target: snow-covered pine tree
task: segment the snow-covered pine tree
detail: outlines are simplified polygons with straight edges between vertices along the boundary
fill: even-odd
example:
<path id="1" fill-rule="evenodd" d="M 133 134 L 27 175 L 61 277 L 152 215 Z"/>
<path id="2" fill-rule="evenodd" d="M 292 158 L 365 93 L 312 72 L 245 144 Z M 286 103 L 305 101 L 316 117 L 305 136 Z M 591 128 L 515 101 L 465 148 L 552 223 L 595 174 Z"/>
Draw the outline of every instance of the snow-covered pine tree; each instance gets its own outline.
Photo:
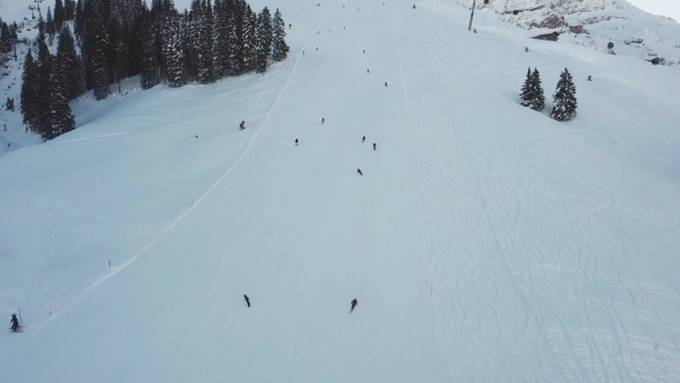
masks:
<path id="1" fill-rule="evenodd" d="M 76 2 L 73 0 L 65 0 L 64 3 L 64 17 L 63 21 L 69 21 L 74 19 L 76 7 Z"/>
<path id="2" fill-rule="evenodd" d="M 246 10 L 243 16 L 243 39 L 241 49 L 241 69 L 244 73 L 255 69 L 256 59 L 257 53 L 256 49 L 257 43 L 257 35 L 256 31 L 257 27 L 257 17 L 250 7 L 251 6 L 246 6 Z"/>
<path id="3" fill-rule="evenodd" d="M 21 93 L 20 95 L 21 109 L 24 124 L 33 130 L 37 127 L 37 105 L 38 97 L 36 89 L 37 81 L 37 72 L 35 63 L 30 49 L 29 48 L 24 60 Z"/>
<path id="4" fill-rule="evenodd" d="M 534 93 L 534 89 L 533 85 L 531 68 L 529 68 L 526 76 L 525 80 L 521 89 L 520 98 L 520 104 L 525 107 L 529 107 L 531 106 L 535 96 Z"/>
<path id="5" fill-rule="evenodd" d="M 212 70 L 215 81 L 223 77 L 228 74 L 227 66 L 229 61 L 228 40 L 228 28 L 227 24 L 229 20 L 228 18 L 227 9 L 223 0 L 216 0 L 213 9 L 213 18 L 212 41 L 213 55 Z"/>
<path id="6" fill-rule="evenodd" d="M 272 59 L 275 61 L 281 61 L 285 59 L 289 51 L 289 47 L 285 41 L 286 33 L 285 28 L 285 24 L 282 18 L 281 13 L 278 8 L 276 9 L 273 20 L 273 30 L 272 53 Z"/>
<path id="7" fill-rule="evenodd" d="M 184 71 L 184 54 L 182 44 L 182 27 L 180 17 L 177 13 L 171 13 L 163 17 L 161 33 L 163 48 L 166 79 L 169 87 L 179 87 L 185 84 Z"/>
<path id="8" fill-rule="evenodd" d="M 74 40 L 68 25 L 64 25 L 60 33 L 59 37 L 56 61 L 56 66 L 62 75 L 63 83 L 63 93 L 67 100 L 72 100 L 84 92 L 84 87 L 83 74 L 81 61 L 76 52 Z"/>
<path id="9" fill-rule="evenodd" d="M 48 7 L 45 25 L 46 29 L 46 31 L 50 36 L 54 36 L 56 32 L 55 27 L 55 25 L 50 7 Z"/>
<path id="10" fill-rule="evenodd" d="M 49 89 L 51 85 L 51 76 L 53 63 L 53 59 L 45 42 L 44 36 L 39 35 L 37 43 L 38 47 L 38 55 L 35 64 L 35 80 L 33 97 L 35 97 L 34 107 L 35 115 L 35 123 L 33 127 L 34 131 L 42 135 L 49 129 L 49 104 L 50 94 Z"/>
<path id="11" fill-rule="evenodd" d="M 544 110 L 545 106 L 545 98 L 539 71 L 535 68 L 531 75 L 531 80 L 533 85 L 534 95 L 534 100 L 531 106 L 531 108 L 535 110 L 540 111 Z"/>
<path id="12" fill-rule="evenodd" d="M 575 95 L 576 94 L 575 85 L 572 76 L 566 67 L 565 70 L 561 73 L 554 96 L 553 107 L 551 114 L 552 118 L 558 121 L 567 121 L 572 119 L 576 116 L 577 102 Z"/>
<path id="13" fill-rule="evenodd" d="M 13 37 L 9 27 L 5 22 L 2 22 L 0 26 L 0 52 L 7 53 L 11 51 L 12 47 L 12 41 Z"/>
<path id="14" fill-rule="evenodd" d="M 203 0 L 201 11 L 198 21 L 198 81 L 201 83 L 209 83 L 214 81 L 213 70 L 213 35 L 212 31 L 213 27 L 213 13 L 210 0 Z"/>
<path id="15" fill-rule="evenodd" d="M 272 41 L 272 21 L 270 12 L 268 8 L 265 6 L 258 16 L 257 21 L 257 31 L 256 58 L 255 69 L 259 72 L 265 72 L 267 68 L 269 56 L 271 51 Z"/>
<path id="16" fill-rule="evenodd" d="M 55 29 L 57 31 L 61 31 L 62 26 L 64 21 L 65 21 L 65 13 L 64 6 L 61 0 L 55 0 L 53 20 Z"/>
<path id="17" fill-rule="evenodd" d="M 64 79 L 60 70 L 55 65 L 50 76 L 50 86 L 48 90 L 49 96 L 48 112 L 47 116 L 48 126 L 41 134 L 44 140 L 48 140 L 52 139 L 75 128 L 75 121 L 70 108 L 68 99 L 65 94 L 64 84 Z"/>
<path id="18" fill-rule="evenodd" d="M 227 49 L 228 59 L 226 66 L 227 75 L 235 75 L 240 73 L 242 60 L 241 55 L 240 41 L 239 39 L 237 19 L 234 12 L 229 12 L 227 20 L 227 40 L 226 45 Z"/>
<path id="19" fill-rule="evenodd" d="M 110 69 L 108 65 L 108 54 L 110 46 L 109 34 L 103 21 L 88 24 L 95 28 L 93 45 L 91 53 L 93 55 L 89 58 L 91 66 L 93 84 L 95 99 L 100 100 L 104 99 L 109 95 L 110 91 L 109 85 L 110 83 Z"/>
<path id="20" fill-rule="evenodd" d="M 148 89 L 153 87 L 160 82 L 160 64 L 156 52 L 157 43 L 158 36 L 153 22 L 150 18 L 146 18 L 144 22 L 143 31 L 144 38 L 142 42 L 141 55 L 141 78 L 140 80 L 142 89 Z"/>

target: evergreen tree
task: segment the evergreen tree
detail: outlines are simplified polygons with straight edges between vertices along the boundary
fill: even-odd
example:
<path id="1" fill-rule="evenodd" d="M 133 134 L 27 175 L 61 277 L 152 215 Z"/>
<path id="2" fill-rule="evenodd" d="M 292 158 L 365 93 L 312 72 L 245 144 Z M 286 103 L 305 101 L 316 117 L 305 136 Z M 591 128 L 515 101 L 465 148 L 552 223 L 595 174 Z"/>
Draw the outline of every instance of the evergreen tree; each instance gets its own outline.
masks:
<path id="1" fill-rule="evenodd" d="M 64 25 L 59 36 L 59 39 L 56 60 L 56 66 L 58 70 L 62 75 L 63 79 L 62 90 L 63 94 L 69 101 L 74 99 L 84 92 L 83 74 L 81 61 L 76 52 L 73 38 L 68 25 Z"/>
<path id="2" fill-rule="evenodd" d="M 89 58 L 90 62 L 92 78 L 92 85 L 94 89 L 94 95 L 97 100 L 105 99 L 110 94 L 110 74 L 108 65 L 109 35 L 106 27 L 103 22 L 92 26 L 94 30 L 94 39 L 91 54 Z M 103 21 L 104 18 L 99 19 Z"/>
<path id="3" fill-rule="evenodd" d="M 58 68 L 55 67 L 50 76 L 49 97 L 49 101 L 47 113 L 47 128 L 41 132 L 43 139 L 49 140 L 54 138 L 75 128 L 75 121 L 70 108 L 68 99 L 65 94 L 63 85 L 64 81 Z"/>
<path id="4" fill-rule="evenodd" d="M 64 5 L 64 17 L 63 21 L 66 21 L 73 20 L 75 16 L 76 6 L 76 2 L 73 0 L 65 0 Z"/>
<path id="5" fill-rule="evenodd" d="M 202 83 L 209 83 L 214 81 L 213 72 L 213 35 L 212 31 L 213 23 L 213 14 L 210 2 L 209 0 L 204 0 L 201 8 L 201 12 L 198 21 L 198 29 L 197 34 L 199 39 L 198 44 L 198 81 Z"/>
<path id="6" fill-rule="evenodd" d="M 271 50 L 272 44 L 272 22 L 271 15 L 267 7 L 265 7 L 258 16 L 257 21 L 257 29 L 256 58 L 255 67 L 258 72 L 262 72 L 266 71 Z"/>
<path id="7" fill-rule="evenodd" d="M 49 129 L 49 120 L 48 120 L 50 100 L 50 94 L 49 89 L 51 85 L 51 78 L 53 62 L 53 58 L 50 53 L 44 40 L 45 39 L 38 35 L 38 56 L 35 65 L 35 72 L 34 91 L 35 103 L 33 104 L 35 108 L 35 116 L 33 130 L 42 135 Z"/>
<path id="8" fill-rule="evenodd" d="M 150 20 L 146 20 L 144 27 L 145 31 L 142 49 L 141 76 L 141 86 L 143 89 L 147 89 L 151 88 L 160 82 L 160 64 L 156 52 L 157 40 L 158 36 L 155 32 L 155 28 L 153 22 Z"/>
<path id="9" fill-rule="evenodd" d="M 544 109 L 545 100 L 540 75 L 537 69 L 532 72 L 529 67 L 526 78 L 521 91 L 520 97 L 521 101 L 520 100 L 521 105 L 528 107 L 534 110 L 540 111 Z"/>
<path id="10" fill-rule="evenodd" d="M 554 96 L 553 107 L 551 114 L 552 118 L 558 121 L 567 121 L 572 119 L 576 116 L 577 102 L 575 95 L 576 94 L 575 85 L 572 76 L 566 67 L 560 76 L 560 80 L 558 82 Z"/>
<path id="11" fill-rule="evenodd" d="M 521 89 L 520 98 L 520 104 L 525 107 L 530 107 L 532 104 L 535 97 L 533 83 L 531 68 L 529 68 L 527 72 L 526 78 L 523 85 Z"/>
<path id="12" fill-rule="evenodd" d="M 3 21 L 0 26 L 0 53 L 7 53 L 11 51 L 13 38 L 12 34 L 8 25 Z"/>
<path id="13" fill-rule="evenodd" d="M 228 59 L 225 68 L 227 75 L 235 75 L 241 72 L 241 64 L 242 60 L 241 55 L 241 47 L 239 37 L 239 27 L 237 23 L 237 19 L 235 13 L 230 13 L 227 17 L 227 33 L 226 50 Z"/>
<path id="14" fill-rule="evenodd" d="M 169 86 L 174 87 L 179 87 L 183 85 L 185 81 L 184 76 L 184 53 L 182 47 L 182 32 L 179 15 L 175 14 L 170 14 L 165 16 L 162 25 L 162 33 L 163 53 L 165 68 L 166 78 Z"/>
<path id="15" fill-rule="evenodd" d="M 286 33 L 285 29 L 285 25 L 280 12 L 277 8 L 274 15 L 273 24 L 272 59 L 275 61 L 281 61 L 285 59 L 289 51 L 289 47 L 285 41 Z"/>
<path id="16" fill-rule="evenodd" d="M 213 9 L 213 18 L 212 41 L 213 55 L 212 70 L 214 79 L 219 79 L 228 74 L 229 54 L 228 40 L 229 38 L 229 29 L 227 23 L 229 22 L 227 8 L 223 0 L 216 0 Z"/>
<path id="17" fill-rule="evenodd" d="M 534 102 L 531 108 L 538 111 L 544 110 L 545 106 L 545 98 L 539 71 L 535 68 L 531 76 L 534 89 Z"/>
<path id="18" fill-rule="evenodd" d="M 257 17 L 250 7 L 251 6 L 246 6 L 246 10 L 243 16 L 242 37 L 241 53 L 240 57 L 241 61 L 240 68 L 242 72 L 247 72 L 255 69 L 257 57 Z"/>
<path id="19" fill-rule="evenodd" d="M 56 32 L 55 28 L 55 24 L 53 18 L 50 7 L 48 7 L 45 26 L 46 27 L 46 31 L 50 36 L 54 36 Z"/>
<path id="20" fill-rule="evenodd" d="M 61 0 L 55 0 L 54 13 L 53 18 L 54 26 L 56 31 L 60 31 L 62 27 L 63 23 L 66 19 L 65 11 L 64 6 Z"/>
<path id="21" fill-rule="evenodd" d="M 22 83 L 21 91 L 20 95 L 21 109 L 24 124 L 33 130 L 37 125 L 37 113 L 36 109 L 37 99 L 37 94 L 35 86 L 37 82 L 37 76 L 35 63 L 30 48 L 25 57 L 23 66 Z"/>

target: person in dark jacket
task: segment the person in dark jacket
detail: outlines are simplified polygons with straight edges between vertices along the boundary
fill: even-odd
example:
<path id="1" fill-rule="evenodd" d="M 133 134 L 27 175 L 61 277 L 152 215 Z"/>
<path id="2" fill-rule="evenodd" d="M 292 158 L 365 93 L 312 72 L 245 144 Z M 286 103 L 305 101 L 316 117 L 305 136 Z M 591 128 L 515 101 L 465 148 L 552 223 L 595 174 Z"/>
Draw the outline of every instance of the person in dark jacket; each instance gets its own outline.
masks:
<path id="1" fill-rule="evenodd" d="M 359 167 L 357 170 L 357 173 L 361 176 L 363 176 L 363 173 Z"/>
<path id="2" fill-rule="evenodd" d="M 361 143 L 362 142 L 363 144 L 366 140 L 366 136 L 363 136 L 362 139 Z"/>
<path id="3" fill-rule="evenodd" d="M 239 130 L 244 130 L 245 128 L 245 121 L 242 120 L 239 125 Z"/>
<path id="4" fill-rule="evenodd" d="M 12 332 L 18 332 L 21 326 L 20 327 L 19 321 L 16 315 L 17 314 L 12 314 L 10 322 L 11 324 L 11 328 Z"/>
<path id="5" fill-rule="evenodd" d="M 351 302 L 350 312 L 351 314 L 358 305 L 358 301 L 355 297 Z"/>
<path id="6" fill-rule="evenodd" d="M 251 305 L 249 297 L 245 294 L 244 293 L 243 297 L 246 303 L 249 308 L 251 307 Z"/>
<path id="7" fill-rule="evenodd" d="M 376 143 L 373 143 L 373 150 L 376 151 L 377 150 L 377 146 Z"/>

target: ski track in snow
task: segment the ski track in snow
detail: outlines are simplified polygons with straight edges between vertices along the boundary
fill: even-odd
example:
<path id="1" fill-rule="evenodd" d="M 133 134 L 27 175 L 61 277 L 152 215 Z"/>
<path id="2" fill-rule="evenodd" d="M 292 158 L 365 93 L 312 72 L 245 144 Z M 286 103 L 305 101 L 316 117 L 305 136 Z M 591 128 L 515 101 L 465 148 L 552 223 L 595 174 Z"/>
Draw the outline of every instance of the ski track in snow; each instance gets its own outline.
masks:
<path id="1" fill-rule="evenodd" d="M 279 94 L 263 120 L 249 139 L 246 145 L 238 157 L 203 194 L 188 207 L 178 215 L 155 237 L 147 244 L 123 263 L 93 283 L 74 299 L 71 306 L 76 304 L 84 298 L 93 290 L 108 280 L 124 270 L 153 247 L 167 236 L 173 229 L 179 223 L 214 192 L 215 190 L 223 181 L 238 165 L 248 153 L 250 148 L 255 141 L 260 132 L 266 127 L 272 114 L 276 109 L 288 87 L 297 67 L 301 55 L 297 55 L 284 84 Z M 69 143 L 96 138 L 108 137 L 120 135 L 126 133 L 120 133 L 79 139 L 63 143 Z M 53 314 L 50 319 L 55 319 L 68 310 L 69 306 L 65 306 L 59 311 Z M 277 72 L 281 70 L 282 64 L 276 67 Z M 43 325 L 50 323 L 47 320 Z"/>

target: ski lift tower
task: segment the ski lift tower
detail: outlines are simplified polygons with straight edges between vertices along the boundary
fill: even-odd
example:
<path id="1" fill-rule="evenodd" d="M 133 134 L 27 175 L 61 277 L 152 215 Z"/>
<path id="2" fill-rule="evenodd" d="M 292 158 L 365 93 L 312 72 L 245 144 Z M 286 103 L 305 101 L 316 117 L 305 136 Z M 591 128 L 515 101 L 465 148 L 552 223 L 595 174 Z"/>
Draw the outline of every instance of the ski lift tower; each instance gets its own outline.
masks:
<path id="1" fill-rule="evenodd" d="M 473 4 L 471 10 L 471 14 L 469 24 L 468 31 L 471 31 L 472 29 L 473 20 L 475 8 L 476 6 L 476 0 L 473 0 Z"/>

